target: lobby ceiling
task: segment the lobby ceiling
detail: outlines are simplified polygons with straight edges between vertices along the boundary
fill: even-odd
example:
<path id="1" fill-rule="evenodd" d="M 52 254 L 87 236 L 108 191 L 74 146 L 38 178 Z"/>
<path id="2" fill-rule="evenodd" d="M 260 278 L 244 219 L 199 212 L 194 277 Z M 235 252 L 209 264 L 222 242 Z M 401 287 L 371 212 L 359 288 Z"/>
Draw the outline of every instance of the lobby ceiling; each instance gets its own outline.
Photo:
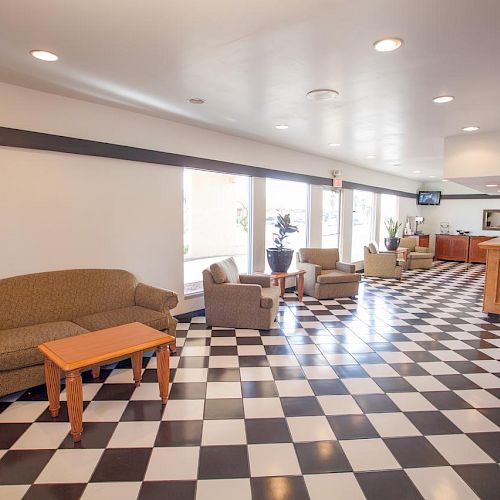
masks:
<path id="1" fill-rule="evenodd" d="M 55 0 L 2 0 L 0 20 L 0 81 L 114 106 L 192 124 L 418 180 L 440 180 L 442 173 L 444 137 L 464 133 L 461 128 L 476 124 L 482 132 L 500 130 L 500 2 L 496 0 L 278 0 L 272 2 L 261 0 L 118 0 L 70 2 Z M 388 36 L 403 38 L 403 46 L 394 52 L 376 52 L 372 43 Z M 315 101 L 305 98 L 308 91 L 320 88 L 335 89 L 340 95 L 332 101 Z M 42 62 L 29 55 L 32 49 L 46 49 L 60 56 L 58 62 Z M 433 97 L 450 94 L 456 98 L 448 104 L 434 104 Z M 205 104 L 190 104 L 189 98 L 204 98 Z M 278 130 L 275 125 L 287 125 L 288 129 Z"/>

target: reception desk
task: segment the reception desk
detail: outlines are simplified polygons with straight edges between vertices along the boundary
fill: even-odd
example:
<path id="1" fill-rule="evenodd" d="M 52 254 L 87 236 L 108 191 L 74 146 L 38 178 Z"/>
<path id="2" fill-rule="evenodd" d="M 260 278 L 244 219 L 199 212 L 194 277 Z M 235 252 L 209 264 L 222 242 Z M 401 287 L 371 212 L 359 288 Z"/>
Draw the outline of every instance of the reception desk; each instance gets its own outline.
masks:
<path id="1" fill-rule="evenodd" d="M 486 273 L 484 290 L 483 311 L 484 313 L 500 315 L 500 238 L 494 238 L 479 244 L 480 248 L 486 251 Z"/>

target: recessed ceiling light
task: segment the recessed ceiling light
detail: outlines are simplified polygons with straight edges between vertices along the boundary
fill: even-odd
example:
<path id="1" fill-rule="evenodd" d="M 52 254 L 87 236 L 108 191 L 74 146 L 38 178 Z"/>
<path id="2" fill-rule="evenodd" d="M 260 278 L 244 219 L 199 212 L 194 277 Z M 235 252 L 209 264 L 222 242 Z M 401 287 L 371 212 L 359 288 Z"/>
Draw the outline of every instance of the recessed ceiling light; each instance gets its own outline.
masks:
<path id="1" fill-rule="evenodd" d="M 437 176 L 433 175 L 430 175 L 429 178 L 434 178 Z"/>
<path id="2" fill-rule="evenodd" d="M 372 159 L 376 158 L 376 155 L 367 155 L 366 159 L 367 158 L 368 159 Z"/>
<path id="3" fill-rule="evenodd" d="M 486 187 L 498 187 L 498 184 L 487 184 Z"/>
<path id="4" fill-rule="evenodd" d="M 289 126 L 285 124 L 277 124 L 279 125 L 275 125 L 275 128 L 279 130 L 285 130 L 289 128 Z"/>
<path id="5" fill-rule="evenodd" d="M 419 170 L 414 170 L 413 173 L 415 174 L 419 174 L 422 172 Z"/>
<path id="6" fill-rule="evenodd" d="M 442 179 L 442 182 L 448 182 L 448 179 Z"/>
<path id="7" fill-rule="evenodd" d="M 331 89 L 315 89 L 310 91 L 305 95 L 308 99 L 316 101 L 323 101 L 335 99 L 339 96 L 339 92 L 335 90 Z"/>
<path id="8" fill-rule="evenodd" d="M 373 45 L 374 49 L 380 52 L 388 52 L 393 51 L 401 47 L 403 40 L 399 38 L 394 38 L 386 38 L 376 41 Z"/>
<path id="9" fill-rule="evenodd" d="M 454 100 L 454 96 L 438 96 L 432 99 L 434 103 L 442 104 L 450 102 Z"/>
<path id="10" fill-rule="evenodd" d="M 37 59 L 48 62 L 53 62 L 58 60 L 58 56 L 55 54 L 51 52 L 43 50 L 37 50 L 39 49 L 35 50 L 30 50 L 30 54 Z"/>
<path id="11" fill-rule="evenodd" d="M 330 143 L 329 146 L 332 147 L 338 147 L 342 145 L 339 143 Z"/>
<path id="12" fill-rule="evenodd" d="M 463 127 L 462 130 L 466 132 L 473 132 L 479 130 L 479 127 L 477 126 L 466 126 L 468 127 Z"/>
<path id="13" fill-rule="evenodd" d="M 194 98 L 190 98 L 189 97 L 188 102 L 192 104 L 197 104 L 197 105 L 206 103 L 205 102 L 205 100 L 201 98 L 195 97 Z"/>

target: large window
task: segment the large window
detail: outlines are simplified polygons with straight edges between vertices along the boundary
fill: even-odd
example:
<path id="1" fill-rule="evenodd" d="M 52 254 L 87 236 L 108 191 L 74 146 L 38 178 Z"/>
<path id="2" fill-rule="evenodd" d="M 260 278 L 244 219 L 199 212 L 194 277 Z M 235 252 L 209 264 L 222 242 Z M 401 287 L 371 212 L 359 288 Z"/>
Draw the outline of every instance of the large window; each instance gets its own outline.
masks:
<path id="1" fill-rule="evenodd" d="M 250 238 L 250 178 L 243 176 L 223 174 L 189 169 L 184 169 L 184 290 L 186 294 L 202 291 L 202 271 L 215 261 L 231 256 L 236 259 L 240 272 L 249 272 Z"/>
<path id="2" fill-rule="evenodd" d="M 385 248 L 384 239 L 388 236 L 386 228 L 385 223 L 388 219 L 392 218 L 398 220 L 398 197 L 395 195 L 381 194 L 380 199 L 380 217 L 379 240 L 379 246 L 383 249 Z"/>
<path id="3" fill-rule="evenodd" d="M 323 189 L 322 212 L 322 248 L 339 248 L 340 222 L 340 191 L 326 188 Z"/>
<path id="4" fill-rule="evenodd" d="M 369 243 L 373 239 L 374 227 L 374 203 L 375 197 L 373 192 L 358 190 L 353 190 L 353 216 L 352 237 L 351 262 L 363 261 L 364 256 L 363 251 L 363 247 Z"/>
<path id="5" fill-rule="evenodd" d="M 277 213 L 286 214 L 290 214 L 292 224 L 298 226 L 298 232 L 290 234 L 285 240 L 285 245 L 289 248 L 296 249 L 307 246 L 308 236 L 308 217 L 309 195 L 309 185 L 304 183 L 271 179 L 266 179 L 266 230 L 265 234 L 266 240 L 266 248 L 275 247 L 273 235 L 277 230 L 274 226 Z M 266 269 L 268 264 L 266 258 Z"/>

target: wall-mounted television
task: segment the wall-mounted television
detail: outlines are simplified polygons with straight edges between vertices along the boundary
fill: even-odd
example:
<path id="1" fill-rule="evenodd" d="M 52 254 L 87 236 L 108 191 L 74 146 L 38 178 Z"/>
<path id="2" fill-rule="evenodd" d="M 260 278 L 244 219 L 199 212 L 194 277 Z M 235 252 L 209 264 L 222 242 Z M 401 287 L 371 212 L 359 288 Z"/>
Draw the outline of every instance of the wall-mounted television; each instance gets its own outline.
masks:
<path id="1" fill-rule="evenodd" d="M 417 199 L 417 203 L 420 205 L 439 205 L 441 200 L 441 191 L 419 191 Z"/>

